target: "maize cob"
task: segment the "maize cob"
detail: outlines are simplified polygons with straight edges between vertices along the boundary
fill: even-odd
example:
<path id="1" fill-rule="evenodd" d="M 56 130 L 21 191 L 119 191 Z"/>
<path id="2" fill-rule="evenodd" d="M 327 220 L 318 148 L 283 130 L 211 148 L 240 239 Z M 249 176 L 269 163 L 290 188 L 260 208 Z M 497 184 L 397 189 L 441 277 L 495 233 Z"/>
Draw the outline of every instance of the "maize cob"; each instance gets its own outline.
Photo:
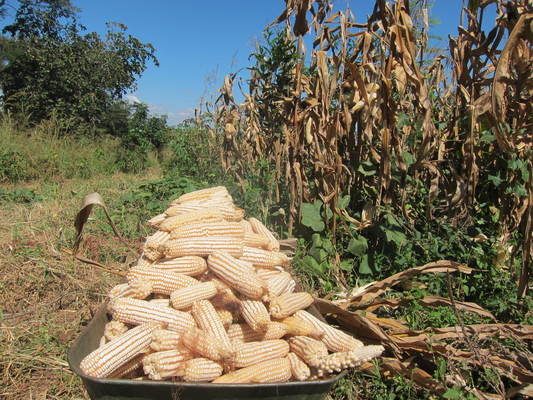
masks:
<path id="1" fill-rule="evenodd" d="M 111 373 L 107 378 L 113 379 L 124 378 L 122 379 L 129 378 L 133 378 L 136 374 L 137 369 L 142 366 L 142 361 L 146 354 L 144 353 L 140 353 L 132 359 L 121 366 Z"/>
<path id="2" fill-rule="evenodd" d="M 287 293 L 275 298 L 271 300 L 269 308 L 270 310 L 270 314 L 275 318 L 285 318 L 295 313 L 296 311 L 304 309 L 310 306 L 314 302 L 313 297 L 309 293 L 303 292 L 299 292 L 297 293 Z"/>
<path id="3" fill-rule="evenodd" d="M 143 256 L 151 260 L 155 260 L 160 259 L 162 255 L 159 249 L 160 245 L 164 243 L 168 240 L 170 236 L 168 232 L 158 231 L 151 235 L 152 236 L 147 237 L 145 243 L 143 247 Z"/>
<path id="4" fill-rule="evenodd" d="M 253 299 L 259 299 L 263 296 L 264 290 L 264 282 L 255 273 L 255 271 L 250 264 L 234 258 L 229 253 L 215 252 L 208 257 L 208 268 L 232 288 L 246 296 Z"/>
<path id="5" fill-rule="evenodd" d="M 175 290 L 185 287 L 191 286 L 199 283 L 199 281 L 192 277 L 177 273 L 161 270 L 151 267 L 137 267 L 130 269 L 126 276 L 129 283 L 130 282 L 141 279 L 150 281 L 152 285 L 152 291 L 156 293 L 168 295 Z"/>
<path id="6" fill-rule="evenodd" d="M 164 329 L 157 329 L 153 334 L 152 341 L 150 345 L 151 349 L 158 352 L 169 350 L 173 350 L 177 349 L 181 347 L 181 334 L 176 332 Z"/>
<path id="7" fill-rule="evenodd" d="M 98 347 L 100 347 L 104 346 L 107 342 L 106 336 L 104 335 L 100 338 Z"/>
<path id="8" fill-rule="evenodd" d="M 239 368 L 247 367 L 261 362 L 275 358 L 284 357 L 289 353 L 289 344 L 284 340 L 267 340 L 263 341 L 246 342 L 235 343 L 235 357 L 233 362 L 233 366 Z"/>
<path id="9" fill-rule="evenodd" d="M 248 222 L 249 221 L 255 233 L 263 236 L 267 239 L 268 243 L 266 249 L 269 250 L 279 252 L 280 248 L 279 242 L 274 236 L 270 230 L 260 221 L 254 218 L 249 218 Z"/>
<path id="10" fill-rule="evenodd" d="M 290 351 L 296 354 L 308 365 L 315 368 L 319 366 L 324 358 L 328 355 L 328 351 L 325 345 L 320 341 L 304 336 L 294 336 L 289 339 Z"/>
<path id="11" fill-rule="evenodd" d="M 244 232 L 244 245 L 249 247 L 260 248 L 266 249 L 268 247 L 269 243 L 268 239 L 265 237 L 261 235 L 259 235 L 255 233 L 250 233 L 246 232 L 245 234 Z"/>
<path id="12" fill-rule="evenodd" d="M 165 256 L 170 258 L 174 257 L 189 256 L 199 256 L 204 257 L 216 252 L 224 252 L 236 257 L 243 255 L 243 239 L 224 236 L 211 236 L 209 237 L 204 237 L 184 238 L 169 240 L 162 247 Z"/>
<path id="13" fill-rule="evenodd" d="M 273 267 L 288 264 L 290 260 L 286 255 L 280 252 L 269 251 L 252 247 L 244 246 L 243 253 L 239 258 L 244 261 L 250 262 L 256 267 Z"/>
<path id="14" fill-rule="evenodd" d="M 213 187 L 199 190 L 191 192 L 184 194 L 171 202 L 170 204 L 172 205 L 184 203 L 190 201 L 196 201 L 209 199 L 215 197 L 227 197 L 231 199 L 231 197 L 228 192 L 226 188 L 222 186 Z"/>
<path id="15" fill-rule="evenodd" d="M 191 202 L 170 206 L 164 213 L 169 217 L 181 215 L 206 209 L 214 209 L 219 210 L 222 214 L 223 218 L 229 221 L 239 221 L 243 218 L 245 213 L 242 209 L 235 207 L 232 203 L 222 200 L 213 199 L 213 200 L 202 202 Z"/>
<path id="16" fill-rule="evenodd" d="M 264 332 L 254 331 L 249 325 L 245 323 L 231 324 L 228 328 L 228 336 L 233 343 L 238 342 L 247 342 L 279 339 L 287 334 L 287 326 L 278 322 L 270 322 L 267 326 Z"/>
<path id="17" fill-rule="evenodd" d="M 319 327 L 317 327 L 313 324 L 305 320 L 298 318 L 293 315 L 289 317 L 283 319 L 280 321 L 288 327 L 287 333 L 294 336 L 308 336 L 320 340 L 324 335 L 324 331 Z"/>
<path id="18" fill-rule="evenodd" d="M 167 217 L 166 214 L 162 213 L 162 214 L 157 215 L 148 220 L 148 225 L 155 227 L 159 226 Z"/>
<path id="19" fill-rule="evenodd" d="M 217 314 L 218 312 L 219 317 L 222 322 L 225 329 L 227 329 L 233 322 L 234 317 L 231 311 L 221 308 L 219 308 L 215 307 Z"/>
<path id="20" fill-rule="evenodd" d="M 240 308 L 241 314 L 243 318 L 250 327 L 254 330 L 260 332 L 264 332 L 271 321 L 270 316 L 263 302 L 254 300 L 243 300 L 240 304 Z"/>
<path id="21" fill-rule="evenodd" d="M 171 232 L 170 237 L 171 239 L 184 238 L 214 236 L 228 236 L 238 238 L 245 238 L 244 229 L 239 223 L 233 222 L 200 222 L 189 225 L 185 225 Z"/>
<path id="22" fill-rule="evenodd" d="M 372 345 L 368 346 L 364 346 L 357 349 L 345 352 L 338 352 L 330 354 L 323 358 L 317 368 L 318 376 L 328 373 L 340 372 L 344 369 L 349 368 L 356 367 L 372 359 L 380 356 L 384 350 L 384 347 L 379 345 Z"/>
<path id="23" fill-rule="evenodd" d="M 107 340 L 112 340 L 112 339 L 125 333 L 129 328 L 123 323 L 119 321 L 113 320 L 111 320 L 111 321 L 105 324 L 104 331 L 104 335 Z"/>
<path id="24" fill-rule="evenodd" d="M 275 268 L 256 268 L 255 270 L 257 275 L 262 279 L 266 281 L 267 280 L 271 278 L 280 274 L 284 270 L 279 270 Z"/>
<path id="25" fill-rule="evenodd" d="M 298 380 L 298 381 L 302 381 L 306 380 L 310 377 L 311 373 L 310 368 L 296 354 L 291 351 L 287 356 L 289 362 L 290 360 L 292 377 Z"/>
<path id="26" fill-rule="evenodd" d="M 357 349 L 363 346 L 362 342 L 340 330 L 333 327 L 315 317 L 311 314 L 304 310 L 299 310 L 294 315 L 295 317 L 309 322 L 315 326 L 315 327 L 324 331 L 324 335 L 321 340 L 331 352 L 343 352 Z"/>
<path id="27" fill-rule="evenodd" d="M 225 351 L 229 353 L 233 352 L 233 347 L 222 322 L 213 305 L 207 300 L 200 300 L 195 302 L 192 306 L 191 312 L 200 329 L 210 333 L 215 339 L 219 341 L 219 345 L 223 347 Z"/>
<path id="28" fill-rule="evenodd" d="M 150 379 L 155 380 L 161 380 L 168 377 L 177 375 L 183 362 L 193 358 L 193 354 L 188 350 L 184 348 L 164 351 L 149 354 L 142 360 L 144 373 L 147 374 Z"/>
<path id="29" fill-rule="evenodd" d="M 161 307 L 171 307 L 169 298 L 156 298 L 149 300 L 149 303 Z"/>
<path id="30" fill-rule="evenodd" d="M 286 358 L 278 358 L 270 360 L 264 361 L 251 366 L 234 371 L 224 375 L 212 381 L 212 383 L 265 383 L 284 382 L 289 380 L 291 376 L 291 368 L 290 361 Z"/>
<path id="31" fill-rule="evenodd" d="M 266 280 L 267 294 L 263 300 L 268 301 L 285 293 L 287 289 L 290 285 L 293 280 L 290 274 L 286 272 L 281 272 L 267 279 Z"/>
<path id="32" fill-rule="evenodd" d="M 201 275 L 207 271 L 207 265 L 206 261 L 202 257 L 194 256 L 186 256 L 182 257 L 167 259 L 160 259 L 155 263 L 151 265 L 154 268 L 161 270 L 173 272 L 180 273 L 184 275 L 193 276 Z"/>
<path id="33" fill-rule="evenodd" d="M 255 233 L 252 227 L 252 226 L 248 220 L 247 220 L 244 219 L 239 222 L 243 228 L 245 233 Z"/>
<path id="34" fill-rule="evenodd" d="M 137 261 L 135 265 L 137 267 L 147 267 L 151 265 L 152 263 L 152 261 L 147 258 L 143 256 L 141 256 Z"/>
<path id="35" fill-rule="evenodd" d="M 152 293 L 153 287 L 152 283 L 148 280 L 144 279 L 137 279 L 127 283 L 119 284 L 114 287 L 109 291 L 108 296 L 111 299 L 122 297 L 126 297 L 139 299 L 143 299 L 147 297 Z"/>
<path id="36" fill-rule="evenodd" d="M 201 210 L 166 218 L 158 225 L 158 229 L 163 231 L 170 232 L 182 226 L 201 222 L 205 222 L 209 221 L 214 222 L 220 222 L 224 221 L 224 217 L 222 212 L 220 210 L 211 208 Z"/>
<path id="37" fill-rule="evenodd" d="M 214 297 L 217 293 L 216 285 L 211 281 L 206 282 L 202 282 L 194 286 L 186 287 L 173 291 L 170 295 L 170 299 L 172 306 L 176 309 L 184 309 L 188 308 L 193 305 L 195 301 L 207 299 Z"/>
<path id="38" fill-rule="evenodd" d="M 205 357 L 214 361 L 229 360 L 234 356 L 234 351 L 229 351 L 223 346 L 220 343 L 213 335 L 203 330 L 196 328 L 193 329 L 190 329 L 183 333 L 182 340 L 183 345 L 193 352 L 203 357 Z"/>
<path id="39" fill-rule="evenodd" d="M 183 380 L 187 382 L 209 382 L 222 375 L 223 369 L 221 364 L 205 358 L 195 358 L 184 362 L 180 368 L 179 376 L 182 376 Z"/>
<path id="40" fill-rule="evenodd" d="M 139 325 L 151 321 L 157 321 L 167 326 L 167 329 L 180 333 L 187 329 L 191 329 L 196 326 L 194 319 L 190 314 L 167 307 L 161 307 L 151 304 L 147 301 L 125 298 L 120 298 L 112 301 L 110 307 L 113 318 L 117 320 L 128 324 Z"/>
<path id="41" fill-rule="evenodd" d="M 217 278 L 212 278 L 210 275 L 209 279 L 215 284 L 218 294 L 213 300 L 213 304 L 217 307 L 225 308 L 229 310 L 233 314 L 235 319 L 237 315 L 240 315 L 240 300 L 233 291 L 226 283 L 221 280 Z"/>
<path id="42" fill-rule="evenodd" d="M 135 357 L 146 349 L 150 345 L 152 338 L 152 333 L 160 326 L 156 323 L 147 323 L 132 329 L 110 341 L 92 352 L 81 361 L 80 365 L 80 369 L 87 375 L 99 378 L 103 378 L 108 376 L 120 367 Z"/>

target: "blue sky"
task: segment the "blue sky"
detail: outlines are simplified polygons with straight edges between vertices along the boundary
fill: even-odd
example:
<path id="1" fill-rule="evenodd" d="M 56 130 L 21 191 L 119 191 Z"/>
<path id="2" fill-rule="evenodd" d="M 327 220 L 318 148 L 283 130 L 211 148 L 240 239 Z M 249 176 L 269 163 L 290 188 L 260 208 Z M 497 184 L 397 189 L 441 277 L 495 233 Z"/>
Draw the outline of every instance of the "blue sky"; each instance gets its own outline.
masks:
<path id="1" fill-rule="evenodd" d="M 130 33 L 144 42 L 152 43 L 157 51 L 160 67 L 150 65 L 138 82 L 138 89 L 129 97 L 148 103 L 154 112 L 168 115 L 170 123 L 175 123 L 192 115 L 201 97 L 215 90 L 221 83 L 225 74 L 248 66 L 248 56 L 261 36 L 261 31 L 282 12 L 284 0 L 205 0 L 201 1 L 181 0 L 106 0 L 72 0 L 73 4 L 81 9 L 80 20 L 90 31 L 105 33 L 105 22 L 112 21 L 126 24 Z M 442 22 L 431 32 L 446 39 L 448 34 L 456 35 L 462 0 L 435 0 L 431 15 Z M 374 0 L 336 0 L 336 7 L 343 9 L 349 5 L 358 22 L 365 22 L 367 14 L 371 13 L 374 4 Z M 442 44 L 447 47 L 447 39 Z"/>

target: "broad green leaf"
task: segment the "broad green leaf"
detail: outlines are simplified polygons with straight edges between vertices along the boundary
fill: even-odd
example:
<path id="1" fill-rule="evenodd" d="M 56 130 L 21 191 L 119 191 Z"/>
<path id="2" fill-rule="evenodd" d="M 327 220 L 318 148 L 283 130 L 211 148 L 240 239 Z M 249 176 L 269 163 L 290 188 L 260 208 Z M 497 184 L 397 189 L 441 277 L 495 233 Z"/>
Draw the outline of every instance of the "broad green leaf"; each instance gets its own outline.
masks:
<path id="1" fill-rule="evenodd" d="M 358 270 L 360 274 L 368 275 L 372 274 L 372 271 L 370 267 L 367 254 L 365 254 L 362 258 L 360 263 L 359 266 L 359 270 Z"/>
<path id="2" fill-rule="evenodd" d="M 405 235 L 401 232 L 393 230 L 385 229 L 385 233 L 386 239 L 388 242 L 392 242 L 396 244 L 397 246 L 401 246 L 405 243 L 407 239 Z"/>
<path id="3" fill-rule="evenodd" d="M 316 232 L 324 231 L 325 225 L 321 217 L 321 213 L 322 201 L 317 200 L 313 203 L 302 203 L 302 224 L 312 229 Z"/>
<path id="4" fill-rule="evenodd" d="M 348 206 L 350 202 L 350 195 L 345 195 L 340 198 L 338 202 L 338 208 L 342 209 L 346 209 Z"/>
<path id="5" fill-rule="evenodd" d="M 324 267 L 316 261 L 313 257 L 309 256 L 305 256 L 303 259 L 304 264 L 311 270 L 318 274 L 323 275 L 325 271 Z"/>
<path id="6" fill-rule="evenodd" d="M 490 175 L 488 176 L 488 180 L 494 184 L 494 186 L 499 186 L 501 184 L 502 180 L 499 175 L 499 173 L 496 175 Z"/>
<path id="7" fill-rule="evenodd" d="M 354 264 L 354 260 L 350 258 L 349 258 L 341 261 L 339 266 L 341 270 L 349 272 L 353 270 Z"/>
<path id="8" fill-rule="evenodd" d="M 317 233 L 313 233 L 311 237 L 312 246 L 315 247 L 322 247 L 322 237 Z"/>
<path id="9" fill-rule="evenodd" d="M 335 251 L 335 249 L 332 243 L 329 239 L 324 239 L 322 242 L 322 248 L 329 254 L 333 254 Z"/>
<path id="10" fill-rule="evenodd" d="M 367 251 L 368 247 L 368 243 L 366 238 L 362 236 L 358 236 L 357 238 L 352 238 L 349 243 L 347 249 L 347 251 L 356 256 L 362 256 Z"/>

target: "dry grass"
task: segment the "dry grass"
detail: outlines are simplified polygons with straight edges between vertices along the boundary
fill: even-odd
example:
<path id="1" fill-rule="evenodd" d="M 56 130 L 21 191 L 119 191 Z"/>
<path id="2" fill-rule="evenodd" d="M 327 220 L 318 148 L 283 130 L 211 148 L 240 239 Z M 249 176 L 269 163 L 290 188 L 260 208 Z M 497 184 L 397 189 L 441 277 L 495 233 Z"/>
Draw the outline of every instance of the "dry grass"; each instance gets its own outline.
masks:
<path id="1" fill-rule="evenodd" d="M 99 191 L 109 203 L 140 182 L 154 178 L 158 171 L 153 171 L 143 176 L 118 174 L 104 177 L 97 177 L 84 181 L 73 180 L 57 183 L 36 183 L 24 186 L 42 195 L 45 200 L 24 205 L 12 203 L 0 204 L 0 294 L 0 375 L 0 398 L 19 399 L 76 399 L 87 398 L 80 381 L 69 369 L 66 358 L 68 348 L 91 318 L 101 302 L 105 293 L 120 278 L 82 264 L 60 250 L 71 247 L 74 230 L 72 223 L 82 197 L 93 191 Z M 124 246 L 118 241 L 102 239 L 101 227 L 105 224 L 103 216 L 97 213 L 87 226 L 85 252 L 86 256 L 118 269 L 130 260 L 121 258 L 126 252 Z"/>

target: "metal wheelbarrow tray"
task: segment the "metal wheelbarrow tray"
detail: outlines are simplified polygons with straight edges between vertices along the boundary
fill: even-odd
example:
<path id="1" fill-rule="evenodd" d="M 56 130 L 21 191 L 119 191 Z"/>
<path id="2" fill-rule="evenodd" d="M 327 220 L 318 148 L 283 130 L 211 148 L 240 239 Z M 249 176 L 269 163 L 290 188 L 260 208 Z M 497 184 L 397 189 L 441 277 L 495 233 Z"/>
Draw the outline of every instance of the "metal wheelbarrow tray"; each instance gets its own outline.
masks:
<path id="1" fill-rule="evenodd" d="M 328 379 L 313 381 L 279 383 L 265 384 L 226 384 L 196 383 L 161 381 L 143 381 L 120 379 L 101 379 L 88 376 L 81 371 L 79 366 L 83 358 L 98 347 L 99 341 L 103 334 L 105 324 L 109 321 L 104 304 L 71 347 L 68 354 L 68 360 L 70 367 L 81 379 L 92 400 L 212 400 L 250 400 L 254 399 L 269 400 L 279 399 L 286 400 L 323 400 L 326 396 L 335 382 L 346 373 L 344 372 Z"/>

